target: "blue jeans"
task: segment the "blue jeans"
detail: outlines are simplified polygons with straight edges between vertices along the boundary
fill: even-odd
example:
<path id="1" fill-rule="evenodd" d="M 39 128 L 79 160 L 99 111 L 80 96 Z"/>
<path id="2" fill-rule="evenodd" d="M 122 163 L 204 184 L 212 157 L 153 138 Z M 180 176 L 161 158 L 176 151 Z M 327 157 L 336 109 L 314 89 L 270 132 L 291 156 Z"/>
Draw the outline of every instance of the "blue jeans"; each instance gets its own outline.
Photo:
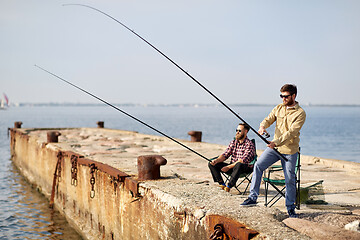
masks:
<path id="1" fill-rule="evenodd" d="M 287 210 L 295 209 L 296 193 L 296 176 L 295 171 L 298 153 L 290 155 L 284 154 L 282 155 L 289 160 L 285 162 L 274 150 L 270 148 L 266 148 L 255 164 L 254 167 L 250 190 L 249 198 L 256 201 L 258 197 L 263 173 L 267 168 L 276 162 L 280 159 L 284 174 L 285 178 L 286 194 L 285 193 L 286 199 L 286 204 Z"/>

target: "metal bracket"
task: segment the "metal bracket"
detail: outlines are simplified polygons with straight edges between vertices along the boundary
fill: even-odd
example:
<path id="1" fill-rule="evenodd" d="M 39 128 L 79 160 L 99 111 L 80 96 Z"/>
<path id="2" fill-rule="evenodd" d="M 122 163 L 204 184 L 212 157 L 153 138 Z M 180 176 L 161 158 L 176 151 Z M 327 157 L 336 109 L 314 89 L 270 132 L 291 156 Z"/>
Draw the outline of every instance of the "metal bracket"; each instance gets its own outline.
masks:
<path id="1" fill-rule="evenodd" d="M 71 166 L 72 164 L 71 171 L 71 185 L 76 186 L 77 186 L 77 173 L 78 171 L 77 166 L 77 162 L 78 156 L 74 155 L 72 155 L 71 158 Z"/>
<path id="2" fill-rule="evenodd" d="M 89 165 L 90 169 L 91 178 L 90 179 L 91 190 L 90 193 L 90 198 L 94 198 L 95 196 L 95 191 L 94 187 L 96 180 L 95 182 L 95 178 L 94 174 L 97 169 L 97 168 L 94 163 L 93 163 Z"/>

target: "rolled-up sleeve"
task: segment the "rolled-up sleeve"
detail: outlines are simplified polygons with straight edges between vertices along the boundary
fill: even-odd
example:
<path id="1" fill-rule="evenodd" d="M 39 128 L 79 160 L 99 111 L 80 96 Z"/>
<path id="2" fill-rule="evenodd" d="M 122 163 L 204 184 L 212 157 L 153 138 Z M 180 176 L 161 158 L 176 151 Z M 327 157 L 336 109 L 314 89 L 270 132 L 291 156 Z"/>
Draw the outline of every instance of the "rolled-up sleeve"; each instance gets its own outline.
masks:
<path id="1" fill-rule="evenodd" d="M 272 110 L 268 116 L 260 123 L 260 126 L 262 126 L 266 128 L 267 128 L 273 124 L 276 120 L 276 113 L 278 110 L 278 109 L 280 106 L 279 105 L 272 109 Z"/>
<path id="2" fill-rule="evenodd" d="M 228 159 L 231 155 L 232 157 L 232 153 L 235 145 L 235 140 L 233 140 L 233 142 L 232 140 L 223 154 L 222 155 L 226 158 L 224 159 Z"/>

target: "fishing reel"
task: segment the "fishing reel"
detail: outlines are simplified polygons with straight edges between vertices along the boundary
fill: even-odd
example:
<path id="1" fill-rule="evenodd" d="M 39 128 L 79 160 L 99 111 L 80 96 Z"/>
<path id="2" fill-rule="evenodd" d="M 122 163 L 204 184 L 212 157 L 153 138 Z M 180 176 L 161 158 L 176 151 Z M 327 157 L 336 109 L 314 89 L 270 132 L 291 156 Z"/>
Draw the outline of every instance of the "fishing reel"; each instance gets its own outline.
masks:
<path id="1" fill-rule="evenodd" d="M 269 138 L 270 136 L 270 134 L 266 132 L 265 132 L 261 135 L 265 138 Z"/>

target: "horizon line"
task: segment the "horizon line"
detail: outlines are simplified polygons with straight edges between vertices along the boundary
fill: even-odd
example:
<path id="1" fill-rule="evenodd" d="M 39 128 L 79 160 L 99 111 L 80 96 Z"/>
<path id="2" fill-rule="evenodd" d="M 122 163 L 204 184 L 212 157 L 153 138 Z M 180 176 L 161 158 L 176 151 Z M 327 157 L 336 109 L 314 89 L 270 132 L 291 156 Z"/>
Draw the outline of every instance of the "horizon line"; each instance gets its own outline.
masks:
<path id="1" fill-rule="evenodd" d="M 223 106 L 219 103 L 113 103 L 113 105 L 123 106 L 127 106 L 132 107 L 130 106 L 155 107 L 159 106 L 168 107 L 210 107 Z M 24 106 L 102 106 L 106 104 L 100 103 L 87 103 L 65 102 L 46 102 L 38 103 L 26 102 L 22 102 L 16 104 L 12 103 L 11 106 L 19 107 Z M 302 106 L 306 106 L 310 107 L 312 106 L 317 107 L 321 106 L 326 107 L 326 106 L 337 107 L 360 107 L 360 104 L 334 104 L 310 103 L 305 104 L 299 104 Z M 232 103 L 228 106 L 275 106 L 280 103 L 274 103 L 276 104 L 270 103 Z"/>

